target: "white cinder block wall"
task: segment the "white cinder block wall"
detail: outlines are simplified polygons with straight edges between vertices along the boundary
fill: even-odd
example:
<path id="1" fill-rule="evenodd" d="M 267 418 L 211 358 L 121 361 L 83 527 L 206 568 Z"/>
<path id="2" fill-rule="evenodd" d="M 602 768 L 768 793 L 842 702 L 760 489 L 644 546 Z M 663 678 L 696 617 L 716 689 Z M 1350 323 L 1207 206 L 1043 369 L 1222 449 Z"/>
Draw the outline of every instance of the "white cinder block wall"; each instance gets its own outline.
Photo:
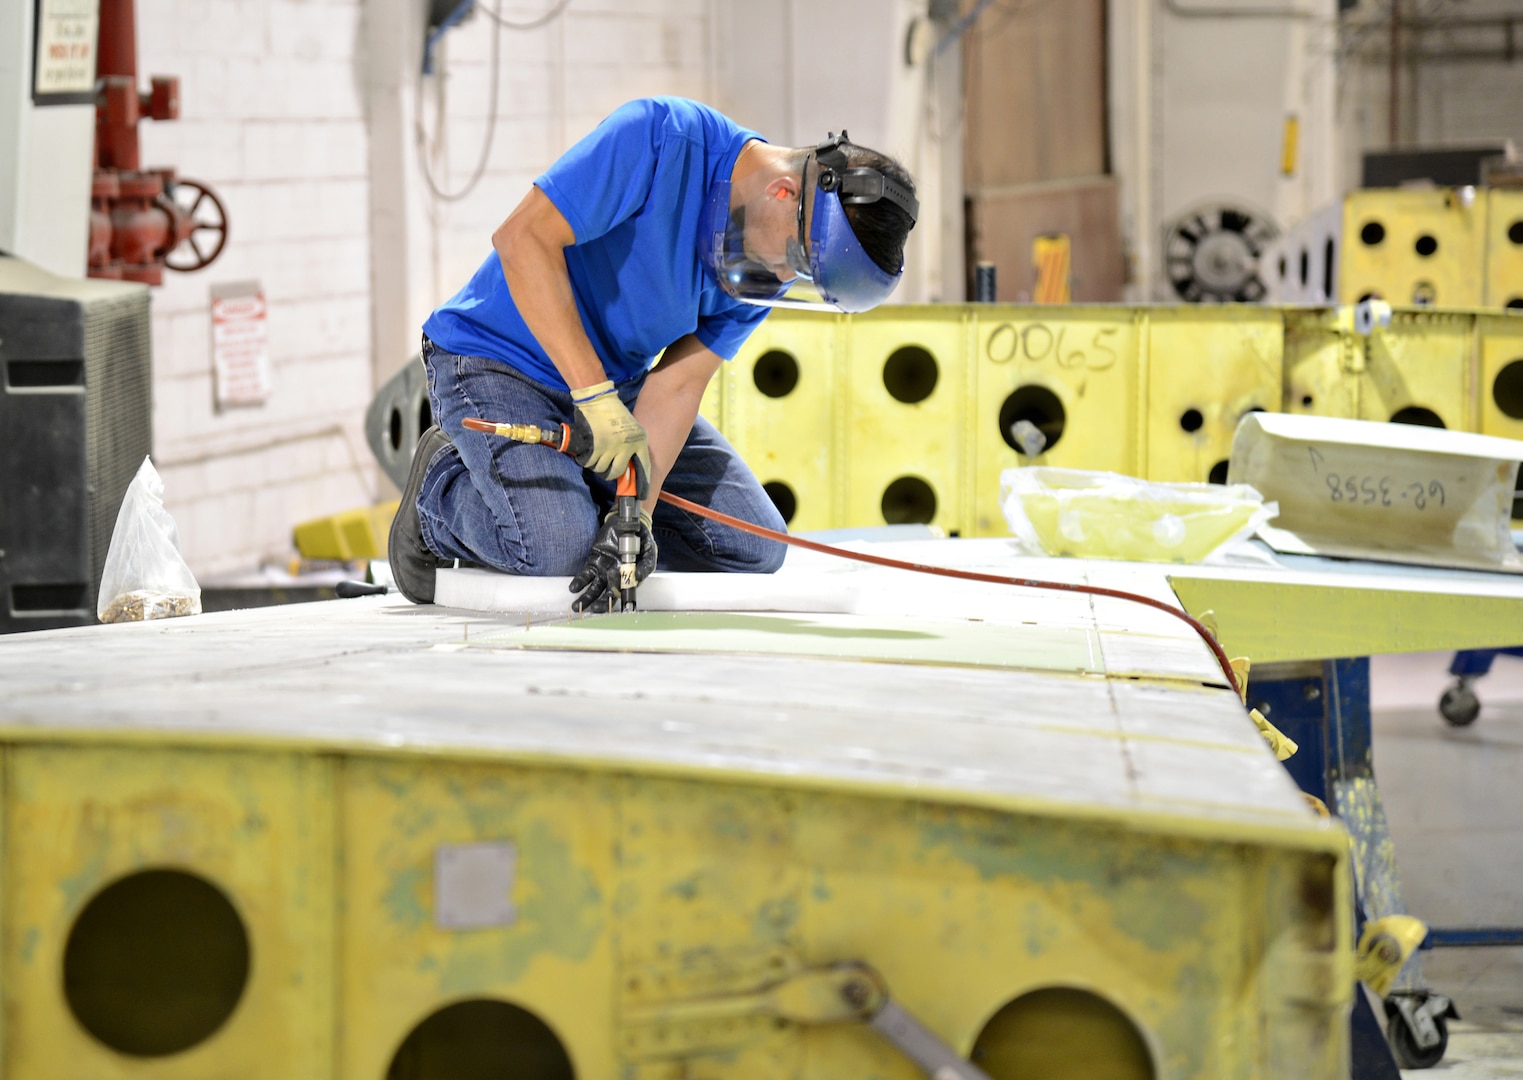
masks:
<path id="1" fill-rule="evenodd" d="M 229 246 L 219 261 L 200 273 L 173 275 L 154 293 L 155 453 L 188 562 L 201 579 L 240 573 L 289 557 L 294 523 L 394 496 L 364 441 L 363 412 L 380 382 L 415 354 L 422 317 L 457 287 L 489 251 L 490 235 L 544 167 L 607 112 L 630 97 L 659 92 L 706 97 L 708 0 L 577 0 L 541 30 L 501 30 L 497 121 L 487 172 L 467 198 L 449 203 L 430 196 L 417 168 L 415 119 L 421 110 L 436 183 L 449 194 L 460 189 L 474 168 L 486 123 L 493 23 L 480 12 L 444 37 L 436 54 L 436 76 L 420 76 L 424 4 L 417 0 L 138 0 L 139 73 L 181 76 L 182 120 L 141 126 L 145 165 L 168 165 L 215 188 L 228 207 Z M 267 404 L 218 412 L 214 407 L 209 310 L 212 284 L 259 280 L 267 298 L 273 389 Z M 552 4 L 514 0 L 500 5 L 504 18 L 530 22 Z"/>
<path id="2" fill-rule="evenodd" d="M 396 496 L 365 444 L 362 416 L 377 387 L 416 355 L 422 321 L 433 307 L 454 292 L 490 252 L 490 235 L 552 161 L 620 103 L 643 95 L 678 94 L 706 101 L 758 125 L 787 94 L 786 130 L 763 130 L 776 141 L 816 141 L 828 126 L 849 125 L 860 140 L 883 139 L 939 192 L 929 172 L 961 158 L 954 117 L 945 140 L 923 122 L 925 71 L 901 70 L 903 32 L 912 18 L 925 16 L 926 0 L 790 0 L 769 17 L 809 62 L 764 65 L 759 78 L 735 78 L 759 43 L 736 39 L 735 28 L 756 17 L 750 0 L 492 0 L 437 42 L 434 75 L 421 75 L 426 0 L 138 0 L 139 72 L 181 76 L 182 120 L 141 126 L 145 166 L 168 165 L 213 187 L 227 203 L 231 232 L 227 252 L 205 272 L 173 276 L 154 294 L 155 454 L 191 568 L 204 580 L 288 559 L 294 523 Z M 209 310 L 213 284 L 259 280 L 267 298 L 274 386 L 266 404 L 218 412 L 214 409 Z M 940 298 L 918 273 L 899 299 Z M 491 118 L 492 143 L 480 181 L 470 186 Z M 536 29 L 498 28 L 487 8 L 516 23 L 550 19 Z M 827 25 L 833 44 L 809 36 Z M 496 51 L 496 109 L 489 93 Z"/>
<path id="3" fill-rule="evenodd" d="M 360 421 L 370 397 L 370 256 L 366 115 L 359 44 L 363 5 L 358 1 L 137 0 L 139 76 L 161 73 L 181 76 L 181 120 L 140 125 L 144 166 L 173 165 L 182 176 L 207 182 L 226 203 L 229 222 L 228 248 L 216 263 L 199 273 L 171 274 L 154 294 L 154 453 L 189 564 L 200 578 L 253 570 L 263 558 L 287 556 L 293 522 L 373 501 L 378 474 L 364 441 Z M 215 411 L 209 306 L 211 285 L 251 279 L 261 283 L 269 305 L 268 323 L 274 387 L 265 405 Z"/>

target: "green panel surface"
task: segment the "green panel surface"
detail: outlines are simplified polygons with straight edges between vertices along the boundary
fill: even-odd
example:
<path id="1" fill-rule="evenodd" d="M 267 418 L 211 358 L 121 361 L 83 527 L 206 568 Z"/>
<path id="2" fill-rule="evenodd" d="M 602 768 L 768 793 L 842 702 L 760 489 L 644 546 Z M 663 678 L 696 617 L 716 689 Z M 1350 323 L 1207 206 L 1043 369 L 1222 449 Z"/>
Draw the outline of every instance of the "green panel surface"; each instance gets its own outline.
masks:
<path id="1" fill-rule="evenodd" d="M 1287 581 L 1171 576 L 1170 582 L 1183 607 L 1196 618 L 1213 611 L 1220 641 L 1229 656 L 1246 656 L 1256 664 L 1412 652 L 1441 651 L 1512 646 L 1523 638 L 1523 597 L 1365 587 L 1311 585 Z"/>
<path id="2" fill-rule="evenodd" d="M 1104 674 L 1104 665 L 1094 632 L 1082 628 L 1029 625 L 1004 625 L 973 620 L 868 618 L 819 614 L 774 614 L 647 612 L 598 616 L 473 638 L 473 644 L 502 645 L 524 648 L 625 652 L 676 652 L 779 655 L 908 663 Z"/>

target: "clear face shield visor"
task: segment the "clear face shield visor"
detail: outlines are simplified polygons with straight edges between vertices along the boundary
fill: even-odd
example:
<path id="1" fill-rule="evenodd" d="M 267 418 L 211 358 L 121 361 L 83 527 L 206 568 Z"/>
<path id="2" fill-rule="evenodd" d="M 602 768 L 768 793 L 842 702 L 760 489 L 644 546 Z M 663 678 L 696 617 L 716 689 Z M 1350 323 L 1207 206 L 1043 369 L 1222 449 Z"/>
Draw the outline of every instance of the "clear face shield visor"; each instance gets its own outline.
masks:
<path id="1" fill-rule="evenodd" d="M 714 185 L 708 197 L 699 236 L 700 257 L 729 296 L 756 305 L 856 312 L 869 310 L 889 297 L 902 275 L 902 266 L 892 275 L 879 268 L 861 247 L 846 216 L 844 205 L 888 198 L 907 212 L 913 223 L 919 207 L 912 193 L 874 168 L 846 168 L 845 132 L 814 149 L 804 163 L 801 189 L 807 194 L 812 180 L 814 197 L 806 235 L 806 199 L 801 192 L 791 233 L 781 244 L 776 238 L 784 235 L 765 191 L 739 192 L 728 180 Z"/>

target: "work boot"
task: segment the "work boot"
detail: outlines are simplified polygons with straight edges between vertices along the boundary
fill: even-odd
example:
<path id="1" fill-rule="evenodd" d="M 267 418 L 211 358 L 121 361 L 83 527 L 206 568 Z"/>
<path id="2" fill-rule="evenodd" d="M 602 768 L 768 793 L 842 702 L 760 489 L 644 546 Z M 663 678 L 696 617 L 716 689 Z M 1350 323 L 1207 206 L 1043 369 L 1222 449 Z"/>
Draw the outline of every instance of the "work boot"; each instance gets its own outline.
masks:
<path id="1" fill-rule="evenodd" d="M 453 560 L 442 559 L 427 548 L 422 538 L 417 500 L 431 460 L 438 450 L 451 442 L 439 426 L 431 426 L 422 434 L 416 447 L 398 510 L 391 526 L 388 542 L 388 560 L 397 589 L 414 604 L 433 604 L 435 590 L 436 568 L 453 564 Z"/>

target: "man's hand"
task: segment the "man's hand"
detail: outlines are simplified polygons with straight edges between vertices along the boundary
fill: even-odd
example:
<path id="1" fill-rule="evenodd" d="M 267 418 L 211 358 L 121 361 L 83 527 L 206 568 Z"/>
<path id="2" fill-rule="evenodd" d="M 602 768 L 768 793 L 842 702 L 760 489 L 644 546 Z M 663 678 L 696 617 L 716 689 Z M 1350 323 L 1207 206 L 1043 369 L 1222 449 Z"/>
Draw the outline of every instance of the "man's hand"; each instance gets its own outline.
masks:
<path id="1" fill-rule="evenodd" d="M 638 494 L 643 500 L 648 492 L 651 464 L 646 431 L 623 404 L 612 382 L 606 381 L 573 391 L 574 415 L 572 445 L 584 447 L 576 456 L 577 463 L 610 481 L 617 481 L 626 471 L 632 458 L 636 463 Z"/>
<path id="2" fill-rule="evenodd" d="M 616 590 L 619 579 L 619 538 L 617 530 L 617 512 L 613 511 L 606 516 L 583 567 L 573 578 L 569 586 L 570 592 L 582 594 L 573 601 L 572 609 L 579 612 L 588 610 L 604 600 L 609 593 Z M 645 580 L 654 569 L 657 561 L 657 546 L 652 536 L 650 515 L 641 509 L 640 553 L 636 569 L 637 582 Z"/>

